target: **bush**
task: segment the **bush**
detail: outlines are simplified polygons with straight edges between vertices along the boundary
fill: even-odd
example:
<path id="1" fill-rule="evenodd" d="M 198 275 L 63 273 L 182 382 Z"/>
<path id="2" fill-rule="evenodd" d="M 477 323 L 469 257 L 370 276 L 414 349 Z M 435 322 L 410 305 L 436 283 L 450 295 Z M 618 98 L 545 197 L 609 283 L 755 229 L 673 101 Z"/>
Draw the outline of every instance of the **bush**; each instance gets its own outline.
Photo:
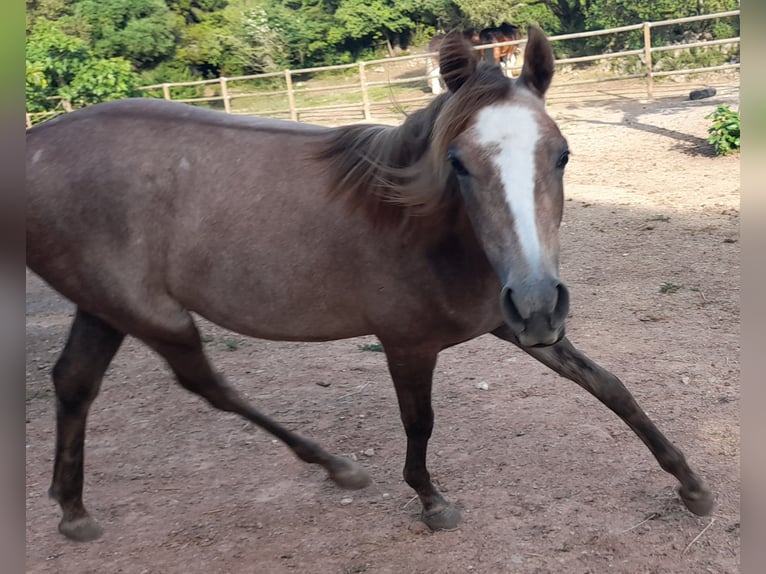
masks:
<path id="1" fill-rule="evenodd" d="M 123 58 L 97 58 L 83 40 L 66 34 L 56 28 L 56 24 L 40 19 L 26 43 L 26 111 L 31 113 L 55 110 L 62 99 L 78 107 L 102 101 L 134 96 L 139 79 L 132 69 L 130 62 Z"/>
<path id="2" fill-rule="evenodd" d="M 714 120 L 708 129 L 709 136 L 708 143 L 712 144 L 717 155 L 728 155 L 739 151 L 740 147 L 740 117 L 738 113 L 730 109 L 728 105 L 719 105 L 715 111 L 705 117 Z"/>
<path id="3" fill-rule="evenodd" d="M 112 58 L 108 59 L 93 59 L 88 65 L 83 67 L 67 86 L 61 88 L 58 93 L 63 99 L 67 100 L 77 107 L 81 107 L 95 103 L 138 95 L 137 89 L 138 77 L 132 70 L 131 64 L 123 58 Z"/>
<path id="4" fill-rule="evenodd" d="M 739 48 L 711 47 L 699 47 L 682 50 L 680 48 L 675 55 L 672 51 L 662 53 L 657 60 L 654 67 L 654 71 L 662 71 L 679 70 L 719 66 L 738 58 Z"/>

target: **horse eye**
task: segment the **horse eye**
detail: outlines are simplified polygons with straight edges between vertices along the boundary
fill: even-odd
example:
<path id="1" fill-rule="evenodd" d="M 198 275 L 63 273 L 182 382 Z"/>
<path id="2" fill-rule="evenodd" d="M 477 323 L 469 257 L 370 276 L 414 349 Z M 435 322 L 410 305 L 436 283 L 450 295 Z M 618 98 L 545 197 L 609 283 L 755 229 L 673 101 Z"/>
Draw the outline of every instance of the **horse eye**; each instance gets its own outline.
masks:
<path id="1" fill-rule="evenodd" d="M 570 154 L 568 150 L 565 150 L 560 156 L 556 164 L 558 169 L 564 168 L 567 164 L 569 160 L 569 156 Z"/>
<path id="2" fill-rule="evenodd" d="M 451 149 L 448 153 L 448 159 L 451 164 L 453 169 L 458 176 L 463 177 L 469 176 L 470 174 L 461 161 L 457 156 L 456 152 Z"/>

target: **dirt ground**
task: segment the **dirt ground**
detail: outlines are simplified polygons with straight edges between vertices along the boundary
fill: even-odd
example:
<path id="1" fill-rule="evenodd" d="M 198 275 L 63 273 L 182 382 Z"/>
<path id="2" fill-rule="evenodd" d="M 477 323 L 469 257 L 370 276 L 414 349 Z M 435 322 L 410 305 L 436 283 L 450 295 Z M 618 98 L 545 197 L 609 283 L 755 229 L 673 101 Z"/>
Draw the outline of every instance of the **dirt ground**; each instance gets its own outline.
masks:
<path id="1" fill-rule="evenodd" d="M 550 109 L 570 143 L 572 156 L 567 172 L 561 273 L 572 294 L 568 334 L 574 343 L 624 381 L 657 424 L 679 446 L 716 493 L 717 507 L 711 517 L 699 518 L 687 512 L 674 494 L 675 479 L 663 472 L 634 433 L 590 395 L 507 344 L 488 335 L 444 352 L 437 367 L 434 404 L 436 424 L 429 455 L 430 470 L 440 488 L 463 508 L 463 523 L 455 531 L 431 533 L 418 522 L 419 504 L 401 477 L 406 442 L 382 354 L 360 348 L 374 338 L 311 344 L 270 342 L 244 338 L 203 322 L 212 360 L 255 405 L 291 428 L 317 440 L 333 452 L 356 456 L 374 477 L 368 489 L 349 493 L 335 488 L 320 469 L 304 465 L 268 435 L 232 415 L 216 412 L 175 385 L 162 361 L 138 343 L 129 339 L 113 362 L 89 421 L 86 455 L 86 503 L 107 532 L 100 541 L 82 544 L 70 542 L 56 532 L 60 510 L 46 495 L 52 469 L 55 414 L 49 373 L 64 340 L 73 309 L 33 276 L 28 275 L 27 326 L 26 538 L 27 573 L 390 573 L 394 574 L 511 573 L 730 573 L 739 572 L 739 158 L 715 158 L 706 142 L 707 115 L 720 103 L 739 104 L 738 82 L 718 87 L 718 96 L 695 102 L 687 99 L 694 84 L 673 84 L 649 104 L 610 87 L 591 91 L 593 98 L 552 96 Z"/>

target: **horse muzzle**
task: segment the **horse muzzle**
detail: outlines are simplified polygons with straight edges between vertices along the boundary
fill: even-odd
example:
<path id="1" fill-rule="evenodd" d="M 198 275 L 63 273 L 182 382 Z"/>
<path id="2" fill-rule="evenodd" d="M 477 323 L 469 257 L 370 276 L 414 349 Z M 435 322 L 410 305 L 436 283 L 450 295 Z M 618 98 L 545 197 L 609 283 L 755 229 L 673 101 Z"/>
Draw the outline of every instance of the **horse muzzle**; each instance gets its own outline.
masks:
<path id="1" fill-rule="evenodd" d="M 565 335 L 565 322 L 569 308 L 569 293 L 565 285 L 556 278 L 551 276 L 538 279 L 526 279 L 517 283 L 511 282 L 505 285 L 501 291 L 500 300 L 503 317 L 518 339 L 520 344 L 525 347 L 548 346 L 556 343 Z"/>

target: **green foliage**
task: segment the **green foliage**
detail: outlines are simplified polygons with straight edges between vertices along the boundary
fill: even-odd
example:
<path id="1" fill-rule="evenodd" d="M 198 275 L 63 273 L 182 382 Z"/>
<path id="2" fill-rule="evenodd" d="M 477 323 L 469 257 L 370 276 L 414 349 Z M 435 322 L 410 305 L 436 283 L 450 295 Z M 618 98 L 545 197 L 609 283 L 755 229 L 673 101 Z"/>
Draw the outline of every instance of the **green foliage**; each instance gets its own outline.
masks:
<path id="1" fill-rule="evenodd" d="M 224 349 L 231 352 L 239 349 L 243 342 L 242 340 L 230 338 L 222 338 L 221 341 L 224 347 Z"/>
<path id="2" fill-rule="evenodd" d="M 288 63 L 285 44 L 281 37 L 279 28 L 270 23 L 267 12 L 261 7 L 245 1 L 228 6 L 222 10 L 205 14 L 197 13 L 198 21 L 184 28 L 176 55 L 177 60 L 186 64 L 204 76 L 208 77 L 244 75 L 280 69 Z"/>
<path id="3" fill-rule="evenodd" d="M 582 20 L 575 15 L 581 13 L 581 0 L 519 0 L 511 3 L 506 0 L 454 0 L 454 3 L 464 15 L 468 25 L 479 29 L 499 25 L 504 22 L 508 22 L 524 27 L 530 24 L 534 24 L 542 28 L 550 35 L 564 30 L 568 31 L 577 24 L 568 24 L 569 19 Z"/>
<path id="4" fill-rule="evenodd" d="M 352 59 L 350 53 L 343 45 L 334 45 L 329 42 L 330 30 L 334 24 L 333 8 L 322 2 L 307 2 L 305 6 L 298 1 L 297 5 L 288 1 L 281 3 L 277 0 L 273 0 L 264 5 L 263 9 L 270 27 L 276 31 L 285 47 L 285 56 L 289 66 L 296 67 L 338 63 L 345 63 Z"/>
<path id="5" fill-rule="evenodd" d="M 187 24 L 197 23 L 202 21 L 206 15 L 223 9 L 228 5 L 228 0 L 165 0 L 168 7 L 173 13 L 179 15 L 183 20 Z"/>
<path id="6" fill-rule="evenodd" d="M 81 105 L 125 97 L 135 94 L 138 77 L 132 70 L 129 62 L 123 58 L 100 59 L 94 55 L 83 40 L 68 35 L 56 28 L 54 24 L 41 18 L 27 40 L 26 61 L 26 106 L 28 112 L 40 112 L 54 109 L 61 98 L 76 105 Z"/>
<path id="7" fill-rule="evenodd" d="M 700 67 L 711 67 L 721 65 L 725 63 L 738 53 L 738 48 L 732 52 L 719 46 L 713 47 L 699 47 L 681 51 L 675 54 L 672 51 L 664 52 L 660 54 L 654 67 L 656 71 L 662 71 L 684 69 Z"/>
<path id="8" fill-rule="evenodd" d="M 705 117 L 713 120 L 708 129 L 708 143 L 712 144 L 717 155 L 728 155 L 736 152 L 740 150 L 740 117 L 738 113 L 730 109 L 728 105 L 724 104 L 717 107 L 715 111 Z"/>
<path id="9" fill-rule="evenodd" d="M 683 288 L 683 285 L 675 284 L 667 282 L 660 285 L 659 291 L 664 294 L 672 294 L 677 292 Z"/>
<path id="10" fill-rule="evenodd" d="M 57 87 L 68 84 L 84 64 L 92 59 L 92 55 L 86 43 L 78 38 L 67 35 L 57 28 L 54 23 L 44 20 L 40 20 L 31 35 L 27 40 L 26 53 L 28 76 L 31 67 L 33 76 L 31 84 L 43 87 L 49 91 L 45 95 L 55 95 Z M 38 74 L 43 74 L 47 80 L 33 80 Z"/>
<path id="11" fill-rule="evenodd" d="M 585 2 L 585 25 L 588 30 L 604 29 L 645 22 L 685 17 L 731 10 L 739 8 L 738 0 L 699 0 L 693 1 L 669 0 L 591 0 Z M 706 20 L 699 22 L 656 27 L 652 29 L 652 41 L 654 45 L 683 42 L 693 37 L 732 37 L 738 33 L 731 24 L 713 20 Z M 643 34 L 639 31 L 616 36 L 596 38 L 589 43 L 589 51 L 612 49 L 636 49 L 643 46 Z"/>
<path id="12" fill-rule="evenodd" d="M 397 3 L 402 6 L 402 11 L 410 17 L 414 23 L 413 36 L 420 34 L 426 35 L 425 42 L 418 42 L 417 46 L 426 43 L 437 30 L 447 30 L 457 27 L 469 27 L 470 23 L 457 4 L 451 0 L 404 0 Z"/>
<path id="13" fill-rule="evenodd" d="M 78 0 L 73 6 L 72 16 L 64 19 L 63 25 L 69 27 L 73 34 L 88 42 L 96 56 L 106 58 L 119 56 L 130 60 L 139 67 L 153 64 L 170 55 L 174 49 L 178 38 L 178 22 L 163 0 Z"/>
<path id="14" fill-rule="evenodd" d="M 254 59 L 258 62 L 258 68 L 268 71 L 272 71 L 287 66 L 289 46 L 283 36 L 283 31 L 281 27 L 271 22 L 265 9 L 261 7 L 243 10 L 239 10 L 233 6 L 229 9 L 231 22 L 236 24 L 244 41 L 252 47 Z"/>
<path id="15" fill-rule="evenodd" d="M 29 34 L 39 20 L 55 21 L 70 13 L 70 8 L 74 0 L 26 0 L 26 31 Z"/>
<path id="16" fill-rule="evenodd" d="M 358 348 L 363 351 L 378 352 L 384 352 L 383 345 L 377 342 L 375 343 L 369 343 L 358 345 Z"/>
<path id="17" fill-rule="evenodd" d="M 84 103 L 131 92 L 135 77 L 128 75 L 126 60 L 144 84 L 195 80 L 220 76 L 235 76 L 282 69 L 349 63 L 425 44 L 435 32 L 460 27 L 484 28 L 507 21 L 523 27 L 533 23 L 551 35 L 738 8 L 736 0 L 461 0 L 27 0 L 27 93 L 29 110 L 44 110 L 56 105 L 49 100 L 63 95 Z M 732 37 L 739 34 L 739 21 L 737 17 L 651 29 L 654 45 L 701 39 Z M 595 54 L 608 50 L 640 47 L 644 40 L 640 31 L 613 36 L 555 42 L 554 49 L 558 56 Z M 679 56 L 658 52 L 655 61 L 666 69 L 686 64 L 685 57 L 713 65 L 731 56 L 724 48 Z M 173 96 L 194 95 L 211 87 L 173 89 Z M 91 71 L 75 82 L 80 70 L 97 62 Z M 99 83 L 87 90 L 86 80 Z"/>
<path id="18" fill-rule="evenodd" d="M 481 28 L 498 25 L 504 21 L 513 22 L 511 3 L 504 0 L 454 0 L 454 2 L 465 16 L 472 27 Z"/>
<path id="19" fill-rule="evenodd" d="M 335 13 L 337 23 L 332 30 L 338 40 L 342 41 L 346 38 L 358 39 L 369 38 L 375 40 L 385 37 L 386 32 L 401 32 L 407 30 L 412 25 L 411 21 L 392 0 L 341 0 L 338 8 Z"/>
<path id="20" fill-rule="evenodd" d="M 110 100 L 123 98 L 136 95 L 138 83 L 138 76 L 133 72 L 130 62 L 123 58 L 98 59 L 94 58 L 75 75 L 70 84 L 61 88 L 59 94 L 63 99 L 67 100 L 77 107 Z"/>
<path id="21" fill-rule="evenodd" d="M 602 0 L 598 2 L 589 2 L 586 11 L 586 16 L 589 27 L 594 29 L 619 27 L 620 26 L 692 15 L 688 13 L 693 9 L 693 2 L 680 2 L 676 0 Z"/>

